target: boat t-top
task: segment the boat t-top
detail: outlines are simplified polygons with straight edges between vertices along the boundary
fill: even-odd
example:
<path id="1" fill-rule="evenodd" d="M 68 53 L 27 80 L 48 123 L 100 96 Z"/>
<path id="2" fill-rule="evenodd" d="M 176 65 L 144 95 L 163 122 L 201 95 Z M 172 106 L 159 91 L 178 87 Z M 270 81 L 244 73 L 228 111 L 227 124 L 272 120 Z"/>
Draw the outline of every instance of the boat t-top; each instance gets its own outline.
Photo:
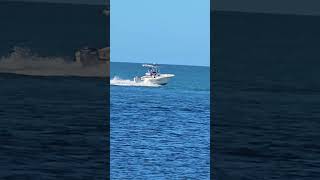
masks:
<path id="1" fill-rule="evenodd" d="M 173 74 L 161 74 L 160 72 L 159 65 L 155 64 L 144 64 L 141 66 L 148 68 L 148 70 L 145 74 L 144 76 L 140 77 L 136 77 L 135 76 L 134 81 L 138 83 L 139 82 L 144 82 L 156 84 L 160 85 L 164 85 L 167 84 L 170 78 L 176 76 Z"/>

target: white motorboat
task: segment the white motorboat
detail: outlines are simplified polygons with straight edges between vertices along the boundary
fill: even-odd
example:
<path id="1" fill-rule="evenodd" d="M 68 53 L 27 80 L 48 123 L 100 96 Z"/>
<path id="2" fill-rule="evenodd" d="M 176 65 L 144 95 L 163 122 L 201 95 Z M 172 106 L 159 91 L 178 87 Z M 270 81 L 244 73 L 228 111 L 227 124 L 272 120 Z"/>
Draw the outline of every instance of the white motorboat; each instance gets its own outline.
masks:
<path id="1" fill-rule="evenodd" d="M 164 85 L 168 83 L 169 79 L 175 76 L 174 74 L 161 74 L 160 71 L 159 66 L 155 64 L 144 64 L 141 66 L 149 68 L 148 69 L 147 73 L 145 73 L 145 75 L 141 77 L 135 77 L 134 80 L 136 83 L 143 82 L 155 84 L 160 85 Z"/>

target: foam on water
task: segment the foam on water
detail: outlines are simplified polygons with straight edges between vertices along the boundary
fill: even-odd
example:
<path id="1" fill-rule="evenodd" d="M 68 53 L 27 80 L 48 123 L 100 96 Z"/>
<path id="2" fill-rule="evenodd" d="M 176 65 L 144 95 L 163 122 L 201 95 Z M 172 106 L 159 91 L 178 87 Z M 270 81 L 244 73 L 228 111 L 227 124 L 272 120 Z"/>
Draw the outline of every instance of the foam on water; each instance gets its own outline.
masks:
<path id="1" fill-rule="evenodd" d="M 106 77 L 106 65 L 105 63 L 92 66 L 84 67 L 79 63 L 71 61 L 66 58 L 62 57 L 43 57 L 31 52 L 29 49 L 25 48 L 15 47 L 12 52 L 8 56 L 4 56 L 0 58 L 0 73 L 9 73 L 25 75 L 42 76 L 70 76 L 93 77 Z"/>
<path id="2" fill-rule="evenodd" d="M 110 80 L 110 84 L 116 86 L 132 86 L 149 87 L 160 87 L 161 85 L 156 84 L 149 82 L 143 82 L 145 81 L 139 82 L 135 82 L 134 80 L 124 79 L 119 78 L 121 77 L 116 76 L 114 77 Z"/>

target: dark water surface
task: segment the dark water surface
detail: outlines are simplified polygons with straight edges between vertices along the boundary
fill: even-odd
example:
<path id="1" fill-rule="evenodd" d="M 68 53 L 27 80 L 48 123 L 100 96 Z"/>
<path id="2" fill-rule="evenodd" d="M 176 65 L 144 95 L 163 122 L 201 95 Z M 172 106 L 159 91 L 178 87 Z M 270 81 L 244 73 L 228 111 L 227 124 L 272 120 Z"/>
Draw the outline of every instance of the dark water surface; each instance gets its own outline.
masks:
<path id="1" fill-rule="evenodd" d="M 107 116 L 108 110 L 106 106 L 108 91 L 105 80 L 90 78 L 38 77 L 11 75 L 1 74 L 0 79 L 1 84 L 0 95 L 0 132 L 1 136 L 0 157 L 0 178 L 25 179 L 105 179 L 106 175 L 107 159 L 106 153 L 107 149 L 108 132 L 106 127 L 108 121 Z"/>
<path id="2" fill-rule="evenodd" d="M 214 25 L 212 70 L 212 93 L 213 123 L 211 127 L 213 139 L 213 163 L 215 179 L 275 179 L 279 180 L 308 179 L 320 179 L 320 157 L 319 145 L 320 141 L 320 92 L 319 69 L 320 27 L 319 23 L 320 17 L 306 16 L 258 14 L 229 12 L 216 12 L 211 18 Z"/>

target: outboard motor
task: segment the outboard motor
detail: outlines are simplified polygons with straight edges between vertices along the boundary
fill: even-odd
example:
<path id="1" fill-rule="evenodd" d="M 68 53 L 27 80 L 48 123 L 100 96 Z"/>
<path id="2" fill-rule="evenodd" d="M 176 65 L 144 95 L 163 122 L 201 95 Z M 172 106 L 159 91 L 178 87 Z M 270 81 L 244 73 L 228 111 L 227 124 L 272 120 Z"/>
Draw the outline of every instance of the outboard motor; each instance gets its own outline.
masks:
<path id="1" fill-rule="evenodd" d="M 80 63 L 84 66 L 88 66 L 96 64 L 99 62 L 99 56 L 98 51 L 97 49 L 85 47 L 76 52 L 75 57 L 76 55 L 76 61 Z"/>

